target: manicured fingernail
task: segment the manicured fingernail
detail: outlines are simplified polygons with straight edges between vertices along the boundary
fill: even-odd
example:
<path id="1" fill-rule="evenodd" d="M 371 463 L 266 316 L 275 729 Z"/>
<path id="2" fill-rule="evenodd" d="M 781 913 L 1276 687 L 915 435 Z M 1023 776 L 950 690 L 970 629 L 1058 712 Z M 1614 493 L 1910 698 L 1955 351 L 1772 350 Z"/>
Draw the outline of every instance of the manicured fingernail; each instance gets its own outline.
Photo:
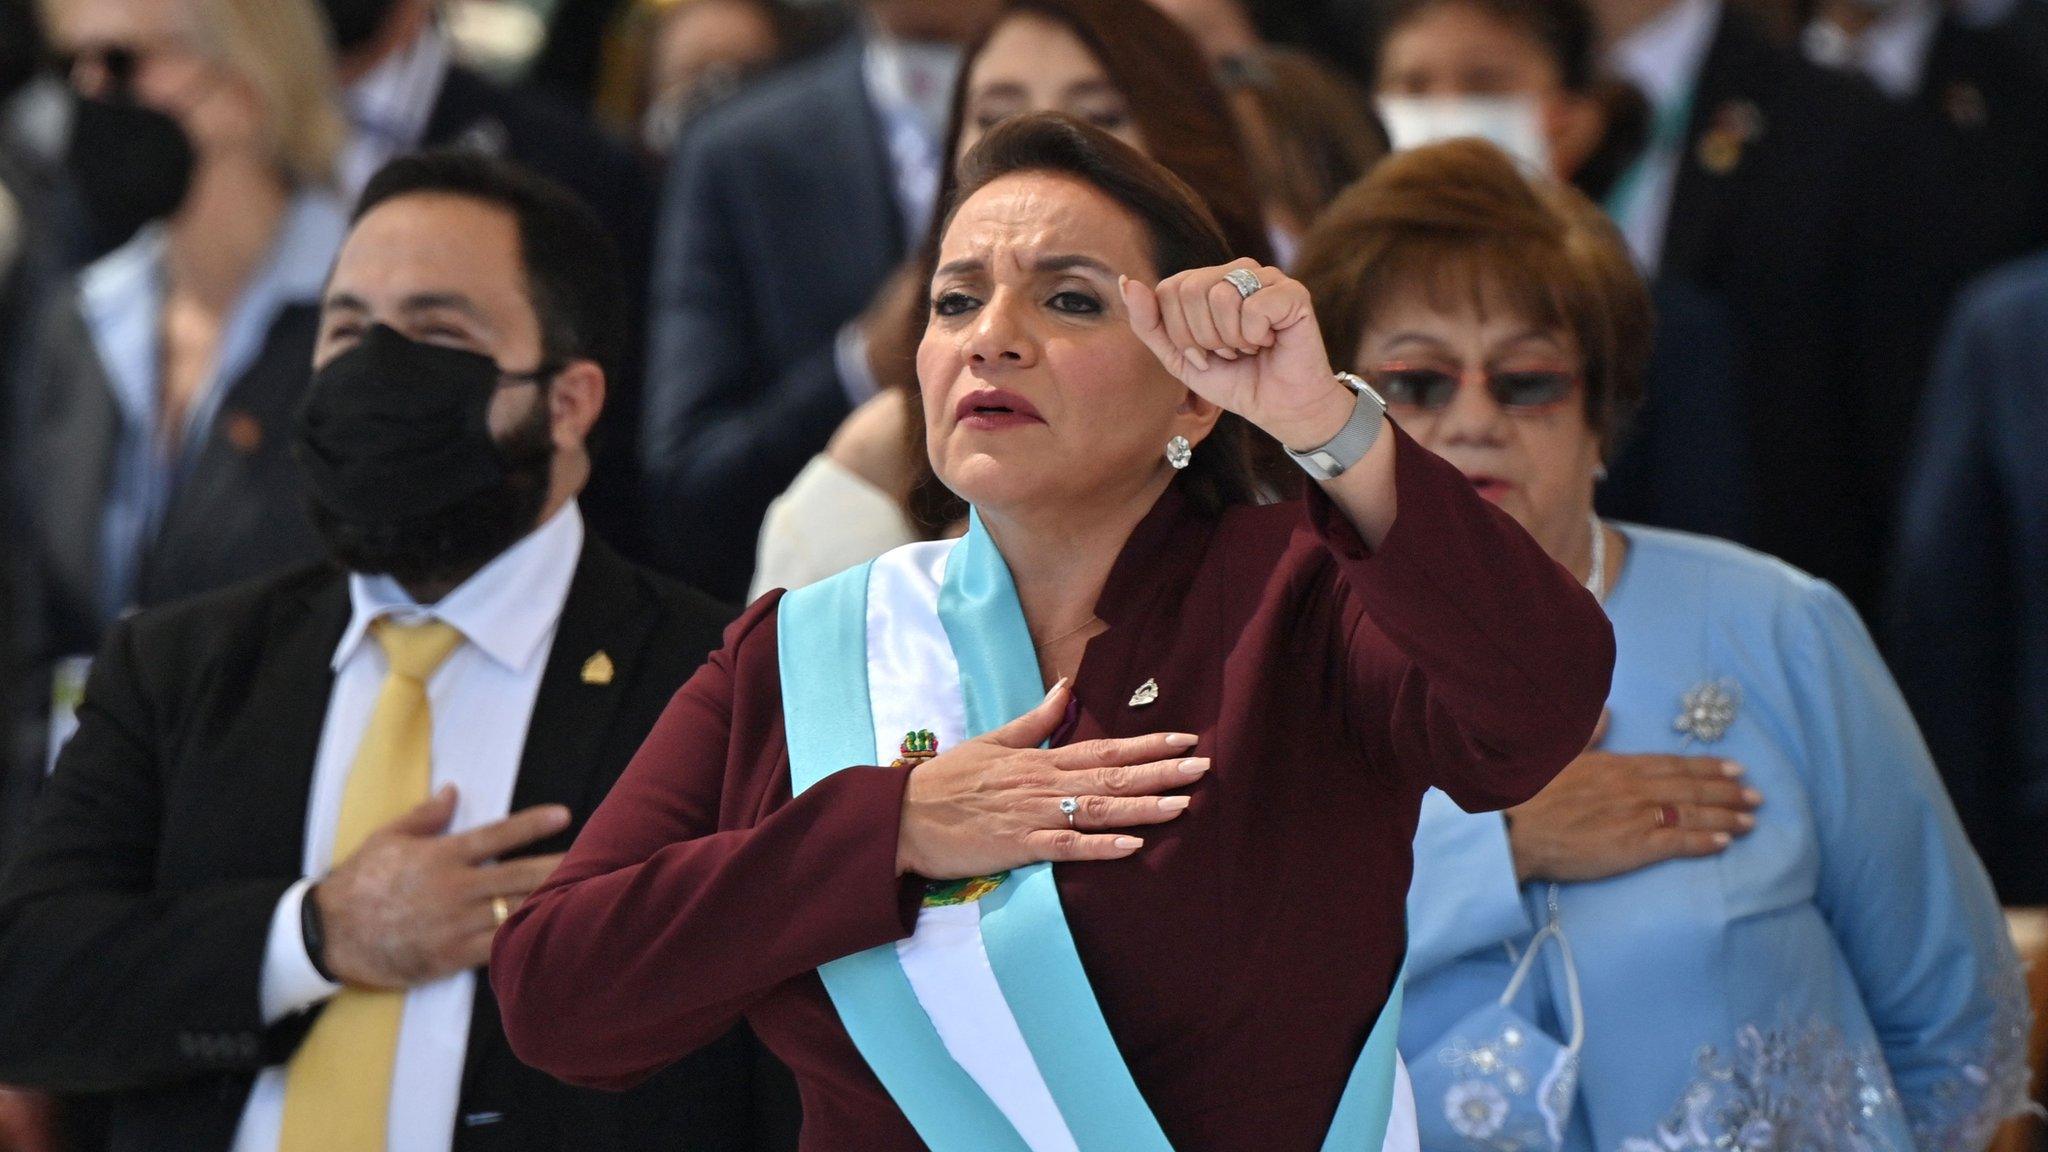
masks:
<path id="1" fill-rule="evenodd" d="M 1048 691 L 1044 701 L 1050 701 L 1065 688 L 1068 683 L 1068 677 L 1061 677 Z"/>
<path id="2" fill-rule="evenodd" d="M 1763 795 L 1755 789 L 1744 789 L 1741 794 L 1743 801 L 1753 807 L 1761 805 L 1764 801 Z"/>
<path id="3" fill-rule="evenodd" d="M 1756 822 L 1755 817 L 1747 813 L 1738 813 L 1735 818 L 1736 822 L 1741 829 L 1748 830 L 1754 827 Z"/>
<path id="4" fill-rule="evenodd" d="M 1192 747 L 1198 743 L 1198 737 L 1192 734 L 1174 733 L 1166 736 L 1166 742 L 1170 747 L 1181 748 Z"/>
<path id="5" fill-rule="evenodd" d="M 1192 799 L 1186 796 L 1166 796 L 1158 798 L 1158 806 L 1162 811 L 1175 812 L 1187 809 Z"/>
<path id="6" fill-rule="evenodd" d="M 1198 370 L 1206 371 L 1210 366 L 1207 357 L 1201 349 L 1192 347 L 1185 350 L 1184 357 L 1191 366 Z"/>
<path id="7" fill-rule="evenodd" d="M 1732 842 L 1732 838 L 1729 833 L 1721 832 L 1715 832 L 1712 837 L 1714 844 L 1718 847 L 1726 847 Z"/>
<path id="8" fill-rule="evenodd" d="M 1127 836 L 1117 836 L 1114 841 L 1114 846 L 1120 850 L 1131 851 L 1143 846 L 1143 841 L 1139 838 Z"/>
<path id="9" fill-rule="evenodd" d="M 559 805 L 549 806 L 546 814 L 548 823 L 557 826 L 565 825 L 570 821 L 571 815 L 570 811 L 567 807 Z"/>
<path id="10" fill-rule="evenodd" d="M 1211 760 L 1207 758 L 1195 758 L 1182 761 L 1178 766 L 1183 774 L 1191 776 L 1199 775 L 1207 771 L 1211 766 Z"/>
<path id="11" fill-rule="evenodd" d="M 1219 356 L 1228 361 L 1234 361 L 1238 358 L 1237 353 L 1230 349 L 1216 349 L 1215 355 Z"/>
<path id="12" fill-rule="evenodd" d="M 1725 776 L 1732 778 L 1740 777 L 1745 773 L 1742 766 L 1732 761 L 1723 761 L 1720 766 L 1721 770 Z"/>

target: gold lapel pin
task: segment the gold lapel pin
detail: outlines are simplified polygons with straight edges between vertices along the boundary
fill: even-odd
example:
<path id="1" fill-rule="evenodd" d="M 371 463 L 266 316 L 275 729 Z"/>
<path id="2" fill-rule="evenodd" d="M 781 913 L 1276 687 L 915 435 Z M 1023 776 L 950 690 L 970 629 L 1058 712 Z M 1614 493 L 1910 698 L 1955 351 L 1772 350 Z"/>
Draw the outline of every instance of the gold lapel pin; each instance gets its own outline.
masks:
<path id="1" fill-rule="evenodd" d="M 1128 706 L 1134 708 L 1142 707 L 1154 703 L 1159 697 L 1160 691 L 1155 679 L 1148 679 L 1131 695 Z"/>
<path id="2" fill-rule="evenodd" d="M 581 669 L 581 679 L 583 683 L 594 685 L 608 685 L 613 681 L 615 674 L 615 664 L 605 651 L 600 650 L 585 661 Z"/>

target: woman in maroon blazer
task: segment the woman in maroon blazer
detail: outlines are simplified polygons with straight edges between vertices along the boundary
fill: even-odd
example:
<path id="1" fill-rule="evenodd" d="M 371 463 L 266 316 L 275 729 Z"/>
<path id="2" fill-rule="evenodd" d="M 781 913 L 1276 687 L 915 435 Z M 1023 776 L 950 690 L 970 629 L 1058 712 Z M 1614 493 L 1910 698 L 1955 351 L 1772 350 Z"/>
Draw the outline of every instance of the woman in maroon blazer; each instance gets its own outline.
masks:
<path id="1" fill-rule="evenodd" d="M 1184 185 L 1129 148 L 1074 120 L 1041 114 L 995 128 L 968 157 L 944 232 L 918 365 L 933 465 L 976 511 L 965 541 L 914 545 L 810 590 L 756 603 L 675 701 L 556 874 L 500 931 L 491 970 L 509 1037 L 520 1057 L 573 1083 L 628 1086 L 746 1018 L 801 1082 L 807 1149 L 1302 1149 L 1394 1143 L 1400 1092 L 1378 1060 L 1383 1017 L 1397 1017 L 1411 842 L 1422 792 L 1434 784 L 1473 810 L 1525 801 L 1587 744 L 1609 683 L 1613 638 L 1593 598 L 1458 473 L 1381 419 L 1382 403 L 1332 373 L 1305 289 L 1278 270 L 1230 257 L 1211 217 Z M 1288 444 L 1316 481 L 1299 500 L 1257 504 L 1253 455 Z M 836 723 L 857 751 L 818 770 Z M 850 715 L 819 715 L 837 697 Z"/>

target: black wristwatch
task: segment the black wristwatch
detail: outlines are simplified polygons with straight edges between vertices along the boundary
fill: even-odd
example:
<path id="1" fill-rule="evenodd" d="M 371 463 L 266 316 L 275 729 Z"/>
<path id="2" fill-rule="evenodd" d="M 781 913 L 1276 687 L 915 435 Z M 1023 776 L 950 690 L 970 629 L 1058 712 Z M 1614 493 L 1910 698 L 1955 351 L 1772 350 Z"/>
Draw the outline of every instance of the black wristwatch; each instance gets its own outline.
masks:
<path id="1" fill-rule="evenodd" d="M 301 927 L 303 944 L 307 955 L 316 973 L 325 981 L 336 984 L 341 983 L 326 966 L 324 955 L 325 946 L 324 925 L 315 897 L 317 884 L 306 889 L 301 900 Z"/>

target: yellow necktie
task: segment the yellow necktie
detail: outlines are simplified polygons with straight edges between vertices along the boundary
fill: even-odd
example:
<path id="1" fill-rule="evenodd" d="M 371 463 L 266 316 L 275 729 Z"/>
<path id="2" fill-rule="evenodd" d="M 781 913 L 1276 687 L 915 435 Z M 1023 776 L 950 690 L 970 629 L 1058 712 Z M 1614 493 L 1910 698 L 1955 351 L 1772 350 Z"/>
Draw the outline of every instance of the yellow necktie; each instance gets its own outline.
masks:
<path id="1" fill-rule="evenodd" d="M 405 993 L 347 987 L 330 1000 L 288 1065 L 279 1152 L 379 1152 L 386 1147 L 390 1096 Z M 390 666 L 343 791 L 332 861 L 346 860 L 368 836 L 428 798 L 431 782 L 431 717 L 426 682 L 463 639 L 457 629 L 438 621 L 403 626 L 382 618 L 371 626 Z"/>

